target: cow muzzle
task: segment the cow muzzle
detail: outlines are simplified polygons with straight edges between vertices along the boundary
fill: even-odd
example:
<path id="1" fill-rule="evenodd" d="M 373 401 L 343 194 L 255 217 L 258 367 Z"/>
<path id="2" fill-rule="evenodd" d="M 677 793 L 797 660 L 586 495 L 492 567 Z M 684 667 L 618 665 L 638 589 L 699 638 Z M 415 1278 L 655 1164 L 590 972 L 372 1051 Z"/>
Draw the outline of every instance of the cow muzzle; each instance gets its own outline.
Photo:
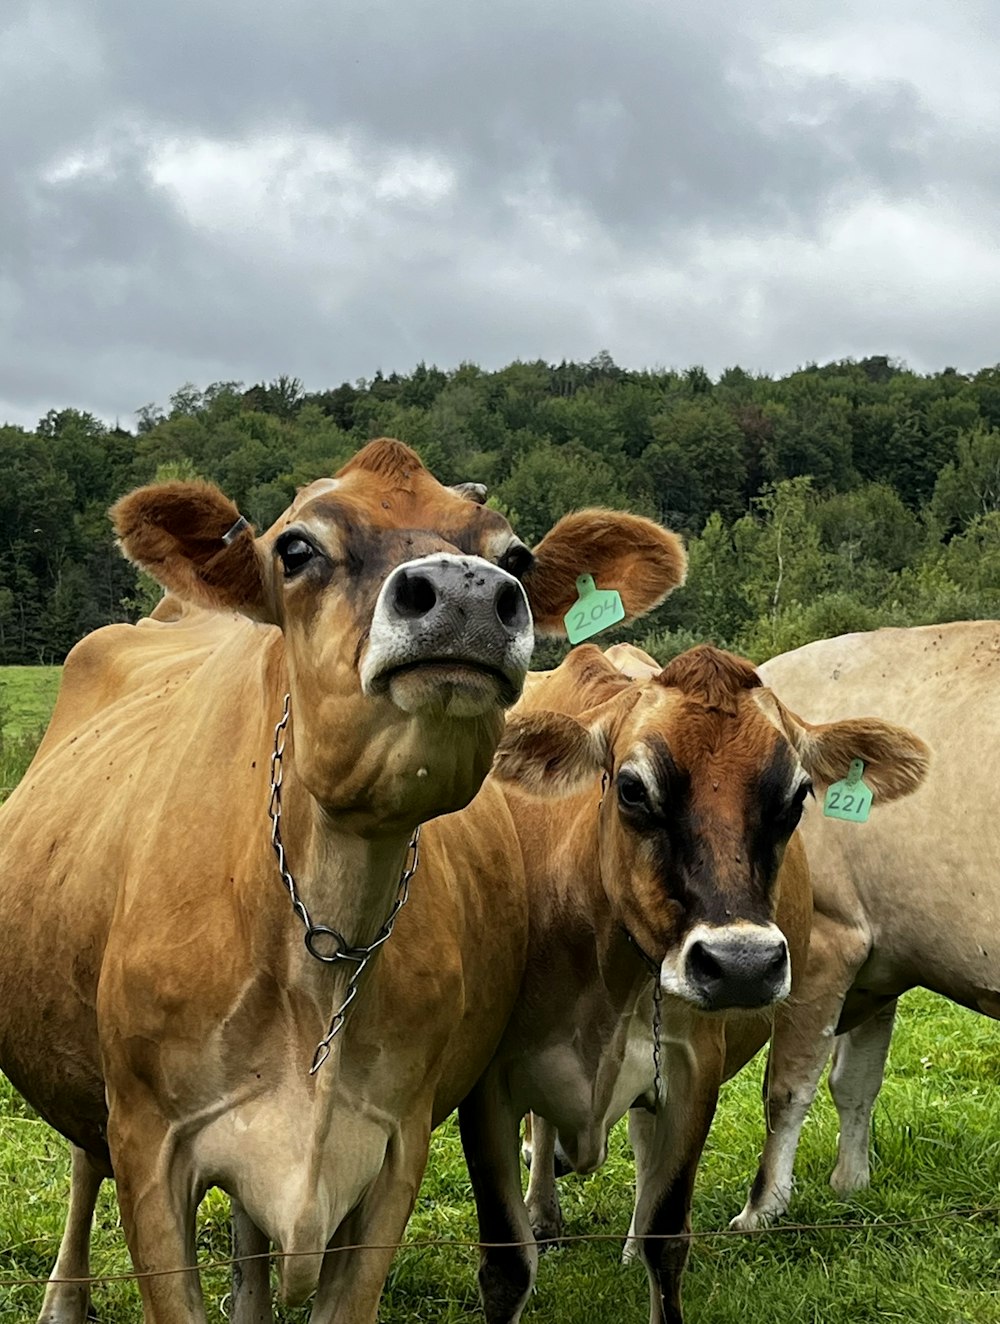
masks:
<path id="1" fill-rule="evenodd" d="M 365 694 L 386 695 L 399 708 L 407 713 L 438 712 L 447 717 L 470 717 L 511 705 L 520 695 L 534 645 L 531 615 L 525 591 L 517 579 L 481 557 L 437 554 L 402 564 L 388 576 L 379 594 L 360 674 Z"/>
<path id="2" fill-rule="evenodd" d="M 663 990 L 681 997 L 705 1011 L 722 1011 L 740 1008 L 762 1008 L 784 999 L 790 990 L 791 969 L 787 941 L 775 924 L 737 924 L 722 926 L 697 925 L 688 935 L 674 963 L 668 968 L 666 961 L 661 971 Z"/>

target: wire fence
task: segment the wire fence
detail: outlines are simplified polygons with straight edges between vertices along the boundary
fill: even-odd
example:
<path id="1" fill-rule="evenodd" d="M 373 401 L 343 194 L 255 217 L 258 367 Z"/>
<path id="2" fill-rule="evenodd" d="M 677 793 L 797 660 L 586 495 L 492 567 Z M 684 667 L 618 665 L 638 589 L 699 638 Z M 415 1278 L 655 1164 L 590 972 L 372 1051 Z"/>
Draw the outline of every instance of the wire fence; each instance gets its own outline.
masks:
<path id="1" fill-rule="evenodd" d="M 557 1238 L 525 1241 L 488 1242 L 449 1238 L 435 1238 L 397 1242 L 356 1244 L 331 1247 L 324 1251 L 270 1251 L 199 1262 L 192 1265 L 161 1269 L 110 1273 L 79 1277 L 0 1277 L 0 1288 L 43 1286 L 53 1283 L 94 1286 L 117 1282 L 172 1276 L 180 1274 L 231 1269 L 234 1265 L 258 1260 L 285 1259 L 326 1254 L 371 1251 L 421 1251 L 444 1248 L 457 1250 L 518 1249 L 536 1245 L 540 1248 L 587 1243 L 624 1243 L 629 1236 L 619 1233 L 565 1234 Z M 697 1229 L 677 1234 L 655 1234 L 644 1237 L 646 1241 L 682 1241 L 691 1242 L 713 1239 L 763 1238 L 798 1233 L 832 1233 L 844 1231 L 886 1232 L 948 1221 L 1000 1216 L 1000 1204 L 940 1211 L 919 1217 L 877 1220 L 854 1220 L 818 1223 L 779 1223 L 753 1229 Z M 5 1248 L 0 1254 L 9 1253 L 13 1248 Z"/>

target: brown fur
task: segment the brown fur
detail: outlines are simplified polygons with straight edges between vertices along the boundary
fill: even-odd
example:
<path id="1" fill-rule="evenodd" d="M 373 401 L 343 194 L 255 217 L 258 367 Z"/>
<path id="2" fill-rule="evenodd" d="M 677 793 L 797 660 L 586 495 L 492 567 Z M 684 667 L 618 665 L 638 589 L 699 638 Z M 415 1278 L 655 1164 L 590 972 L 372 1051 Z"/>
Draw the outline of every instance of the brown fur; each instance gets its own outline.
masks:
<path id="1" fill-rule="evenodd" d="M 747 690 L 760 687 L 761 681 L 751 663 L 743 658 L 709 645 L 702 645 L 688 650 L 672 660 L 656 678 L 658 683 L 670 688 L 675 688 L 710 709 L 732 715 L 736 715 L 739 695 Z"/>
<path id="2" fill-rule="evenodd" d="M 852 759 L 860 758 L 865 764 L 863 779 L 880 802 L 888 802 L 910 794 L 920 786 L 929 772 L 931 752 L 923 740 L 904 728 L 878 719 L 847 719 L 838 723 L 815 725 L 796 719 L 801 725 L 792 738 L 801 756 L 809 765 L 814 779 L 818 784 L 827 785 L 847 777 Z"/>
<path id="3" fill-rule="evenodd" d="M 500 782 L 516 783 L 520 791 L 539 796 L 568 794 L 593 777 L 603 766 L 607 754 L 601 730 L 593 731 L 571 717 L 554 712 L 532 712 L 509 721 L 494 760 L 493 776 Z"/>
<path id="4" fill-rule="evenodd" d="M 395 439 L 379 438 L 370 442 L 338 471 L 337 477 L 343 477 L 355 471 L 360 470 L 382 477 L 397 485 L 405 487 L 418 472 L 427 472 L 418 455 L 409 446 Z"/>
<path id="5" fill-rule="evenodd" d="M 241 516 L 237 506 L 216 487 L 206 482 L 174 482 L 143 487 L 121 498 L 110 510 L 122 552 L 131 560 L 179 596 L 200 606 L 239 610 L 263 619 L 266 613 L 266 595 L 256 543 L 249 529 L 242 532 L 229 546 L 221 539 Z"/>
<path id="6" fill-rule="evenodd" d="M 523 580 L 530 594 L 537 628 L 542 633 L 564 633 L 563 618 L 577 597 L 576 580 L 581 575 L 594 572 L 598 589 L 619 589 L 627 618 L 645 613 L 660 603 L 670 591 L 684 582 L 687 560 L 680 538 L 646 518 L 618 512 L 597 509 L 566 514 L 534 550 L 536 561 Z M 536 592 L 533 584 L 544 579 L 545 591 Z M 602 576 L 597 567 L 614 567 Z"/>

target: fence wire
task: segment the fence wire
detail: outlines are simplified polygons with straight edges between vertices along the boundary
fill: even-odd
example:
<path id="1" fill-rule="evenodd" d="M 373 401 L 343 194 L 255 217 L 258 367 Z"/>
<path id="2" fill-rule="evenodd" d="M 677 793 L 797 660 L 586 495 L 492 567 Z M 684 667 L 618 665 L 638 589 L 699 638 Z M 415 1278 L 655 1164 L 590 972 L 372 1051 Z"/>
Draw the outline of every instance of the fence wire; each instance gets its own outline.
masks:
<path id="1" fill-rule="evenodd" d="M 196 1263 L 192 1265 L 163 1269 L 110 1273 L 81 1277 L 54 1277 L 0 1278 L 0 1288 L 43 1286 L 54 1283 L 92 1286 L 118 1282 L 172 1276 L 180 1274 L 230 1269 L 235 1265 L 263 1259 L 268 1261 L 326 1254 L 368 1251 L 422 1251 L 442 1248 L 464 1250 L 543 1248 L 585 1243 L 623 1243 L 629 1239 L 626 1233 L 583 1233 L 538 1240 L 493 1242 L 447 1238 L 435 1238 L 397 1242 L 356 1244 L 331 1247 L 323 1251 L 269 1251 Z M 683 1233 L 649 1235 L 639 1239 L 647 1241 L 697 1241 L 721 1238 L 757 1238 L 795 1233 L 825 1233 L 860 1230 L 879 1233 L 948 1221 L 1000 1216 L 999 1204 L 942 1211 L 918 1217 L 872 1221 L 860 1220 L 819 1223 L 780 1223 L 753 1229 L 696 1229 Z M 17 1247 L 8 1247 L 0 1252 L 5 1255 Z"/>

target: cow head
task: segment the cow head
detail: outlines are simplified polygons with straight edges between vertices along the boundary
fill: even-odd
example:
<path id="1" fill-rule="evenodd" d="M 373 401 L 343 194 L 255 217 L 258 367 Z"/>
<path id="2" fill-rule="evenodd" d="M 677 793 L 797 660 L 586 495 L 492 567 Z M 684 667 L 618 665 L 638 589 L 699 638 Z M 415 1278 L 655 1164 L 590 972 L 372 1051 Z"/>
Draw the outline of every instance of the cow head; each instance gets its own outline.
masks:
<path id="1" fill-rule="evenodd" d="M 569 794 L 604 776 L 607 787 L 598 808 L 601 871 L 616 917 L 659 971 L 662 989 L 706 1011 L 769 1005 L 788 994 L 790 975 L 787 943 L 775 923 L 778 876 L 783 854 L 810 794 L 847 775 L 852 758 L 862 758 L 876 805 L 914 791 L 926 774 L 928 750 L 912 733 L 874 718 L 812 726 L 789 711 L 760 681 L 751 663 L 712 647 L 694 648 L 651 677 L 629 680 L 591 645 L 575 650 L 550 678 L 551 697 L 567 712 L 535 711 L 512 719 L 496 758 L 496 774 L 533 793 Z M 536 689 L 531 704 L 544 705 L 547 695 Z"/>
<path id="2" fill-rule="evenodd" d="M 684 578 L 684 552 L 675 536 L 652 522 L 619 512 L 587 511 L 565 517 L 532 552 L 517 538 L 503 516 L 483 504 L 484 490 L 471 483 L 452 490 L 437 482 L 412 450 L 395 440 L 372 441 L 332 478 L 309 484 L 270 529 L 258 538 L 219 489 L 205 483 L 173 482 L 140 489 L 123 498 L 112 511 L 123 552 L 179 598 L 203 607 L 236 612 L 282 630 L 292 703 L 296 770 L 315 799 L 332 812 L 352 816 L 359 831 L 402 826 L 460 808 L 477 793 L 503 726 L 503 712 L 520 694 L 536 631 L 561 633 L 563 617 L 576 598 L 576 576 L 585 572 L 620 591 L 629 616 L 649 610 Z"/>

